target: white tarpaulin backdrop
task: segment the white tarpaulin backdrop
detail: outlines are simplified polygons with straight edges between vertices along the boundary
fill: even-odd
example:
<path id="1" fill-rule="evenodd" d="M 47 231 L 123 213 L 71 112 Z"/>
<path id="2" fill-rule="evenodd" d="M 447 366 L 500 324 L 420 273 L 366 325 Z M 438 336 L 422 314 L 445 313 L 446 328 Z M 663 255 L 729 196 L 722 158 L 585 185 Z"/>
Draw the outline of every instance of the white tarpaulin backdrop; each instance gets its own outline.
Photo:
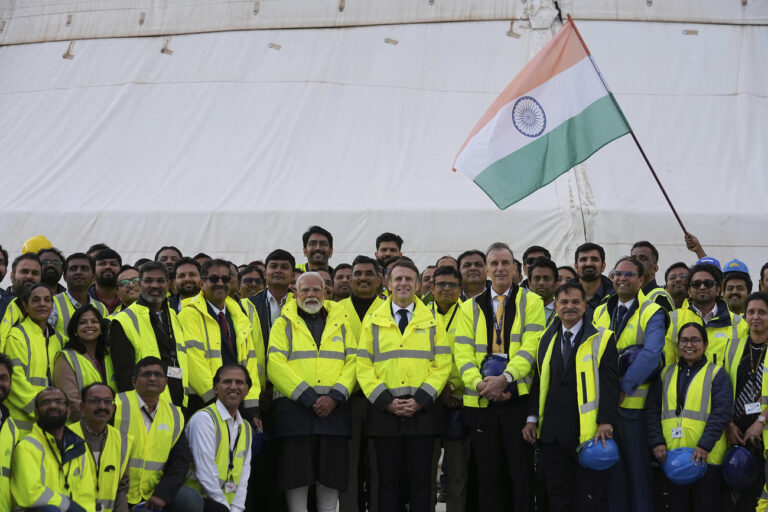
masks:
<path id="1" fill-rule="evenodd" d="M 464 176 L 451 172 L 452 159 L 477 120 L 504 87 L 552 34 L 552 29 L 530 29 L 553 17 L 549 2 L 510 3 L 505 9 L 490 1 L 380 2 L 340 1 L 130 1 L 0 0 L 0 164 L 3 198 L 0 208 L 0 243 L 15 256 L 26 238 L 43 233 L 67 254 L 103 240 L 132 260 L 153 254 L 160 245 L 173 244 L 190 254 L 203 251 L 245 263 L 281 246 L 301 257 L 300 235 L 308 225 L 318 223 L 335 234 L 334 264 L 373 251 L 376 234 L 394 230 L 406 240 L 404 251 L 422 267 L 441 255 L 507 240 L 518 253 L 534 243 L 550 248 L 557 263 L 571 264 L 575 247 L 587 239 L 607 247 L 609 265 L 639 239 L 650 239 L 661 249 L 661 270 L 674 261 L 695 259 L 682 244 L 682 233 L 629 136 L 612 143 L 577 168 L 502 213 Z M 765 3 L 713 0 L 673 8 L 662 3 L 626 2 L 559 2 L 571 13 L 688 228 L 721 263 L 736 256 L 748 264 L 754 277 L 768 257 L 767 169 L 768 165 L 768 8 Z"/>

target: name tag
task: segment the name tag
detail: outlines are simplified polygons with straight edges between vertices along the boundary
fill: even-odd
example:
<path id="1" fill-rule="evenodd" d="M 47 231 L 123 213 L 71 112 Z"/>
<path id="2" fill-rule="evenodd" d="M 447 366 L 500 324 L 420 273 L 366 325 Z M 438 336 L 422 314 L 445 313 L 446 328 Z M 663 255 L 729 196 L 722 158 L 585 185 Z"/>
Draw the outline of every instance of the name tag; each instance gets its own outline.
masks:
<path id="1" fill-rule="evenodd" d="M 757 414 L 761 413 L 762 409 L 761 410 L 761 405 L 758 401 L 753 403 L 745 404 L 745 413 L 748 414 Z"/>
<path id="2" fill-rule="evenodd" d="M 168 378 L 178 379 L 182 379 L 182 370 L 181 368 L 169 366 L 168 368 L 167 375 Z"/>
<path id="3" fill-rule="evenodd" d="M 224 483 L 224 492 L 228 494 L 228 493 L 232 493 L 236 491 L 237 487 L 237 486 L 234 482 L 228 481 Z"/>
<path id="4" fill-rule="evenodd" d="M 683 429 L 680 427 L 676 428 L 672 428 L 670 432 L 671 432 L 671 435 L 672 439 L 679 439 L 683 438 Z"/>

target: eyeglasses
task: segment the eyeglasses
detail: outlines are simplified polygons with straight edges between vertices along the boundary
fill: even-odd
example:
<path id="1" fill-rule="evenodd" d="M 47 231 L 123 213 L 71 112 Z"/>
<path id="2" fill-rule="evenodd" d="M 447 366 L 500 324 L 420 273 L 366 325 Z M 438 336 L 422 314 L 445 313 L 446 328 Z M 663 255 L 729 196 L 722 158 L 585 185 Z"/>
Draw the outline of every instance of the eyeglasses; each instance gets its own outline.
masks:
<path id="1" fill-rule="evenodd" d="M 56 399 L 48 399 L 40 400 L 39 405 L 41 407 L 47 407 L 53 405 L 62 406 L 66 406 L 67 404 L 67 400 L 65 399 L 60 398 Z"/>
<path id="2" fill-rule="evenodd" d="M 121 287 L 125 287 L 129 285 L 130 284 L 134 284 L 139 285 L 137 284 L 141 281 L 139 277 L 133 277 L 135 278 L 127 279 L 122 279 L 118 281 L 118 285 Z M 146 283 L 146 278 L 145 281 Z"/>
<path id="3" fill-rule="evenodd" d="M 524 264 L 529 266 L 533 264 L 538 258 L 534 257 L 529 257 L 524 260 Z"/>
<path id="4" fill-rule="evenodd" d="M 41 260 L 40 262 L 43 267 L 48 266 L 52 266 L 57 268 L 61 268 L 63 266 L 63 262 L 59 260 Z"/>
<path id="5" fill-rule="evenodd" d="M 157 278 L 145 277 L 140 280 L 146 285 L 150 285 L 154 284 L 163 285 L 168 283 L 168 279 L 164 278 Z"/>
<path id="6" fill-rule="evenodd" d="M 629 278 L 630 278 L 634 277 L 638 275 L 638 273 L 633 271 L 627 271 L 613 270 L 610 275 L 611 279 L 624 277 Z"/>
<path id="7" fill-rule="evenodd" d="M 110 399 L 91 398 L 84 401 L 87 403 L 94 406 L 103 405 L 107 406 L 115 404 L 115 400 L 110 398 Z"/>
<path id="8" fill-rule="evenodd" d="M 231 276 L 229 275 L 221 276 L 215 275 L 211 275 L 206 277 L 206 280 L 215 285 L 216 284 L 220 281 L 224 284 L 228 284 L 231 280 Z"/>
<path id="9" fill-rule="evenodd" d="M 688 278 L 688 274 L 686 273 L 680 273 L 678 274 L 669 274 L 667 278 L 668 281 L 677 280 L 687 280 Z"/>
<path id="10" fill-rule="evenodd" d="M 253 278 L 247 277 L 242 279 L 242 283 L 246 285 L 263 285 L 264 283 L 263 279 L 257 278 Z"/>
<path id="11" fill-rule="evenodd" d="M 703 339 L 699 337 L 684 338 L 680 337 L 682 338 L 679 338 L 679 345 L 682 345 L 689 344 L 693 346 L 697 346 L 701 344 L 703 341 Z"/>
<path id="12" fill-rule="evenodd" d="M 694 289 L 698 289 L 699 288 L 703 285 L 705 289 L 710 289 L 714 287 L 716 283 L 714 280 L 710 279 L 707 279 L 703 280 L 696 280 L 692 281 L 690 287 Z"/>
<path id="13" fill-rule="evenodd" d="M 146 371 L 138 374 L 137 376 L 141 378 L 146 378 L 148 379 L 154 377 L 158 378 L 162 378 L 166 376 L 165 375 L 164 373 L 160 371 Z"/>
<path id="14" fill-rule="evenodd" d="M 434 282 L 434 284 L 435 288 L 439 288 L 441 289 L 446 288 L 452 290 L 456 289 L 459 287 L 459 283 L 455 282 Z"/>

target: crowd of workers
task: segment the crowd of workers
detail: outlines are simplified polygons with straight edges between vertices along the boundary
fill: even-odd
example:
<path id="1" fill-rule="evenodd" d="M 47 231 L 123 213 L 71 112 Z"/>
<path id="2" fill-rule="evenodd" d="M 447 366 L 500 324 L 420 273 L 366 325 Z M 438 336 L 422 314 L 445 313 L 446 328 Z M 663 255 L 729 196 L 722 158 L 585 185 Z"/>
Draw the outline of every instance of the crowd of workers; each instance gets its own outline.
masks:
<path id="1" fill-rule="evenodd" d="M 748 268 L 737 259 L 722 265 L 687 234 L 686 243 L 699 259 L 667 267 L 662 288 L 656 281 L 659 253 L 649 241 L 636 242 L 630 254 L 608 267 L 602 246 L 586 242 L 575 251 L 573 265 L 557 266 L 546 247 L 530 246 L 518 261 L 506 243 L 444 257 L 421 271 L 402 253 L 403 239 L 390 232 L 377 237 L 375 254 L 330 267 L 334 239 L 327 230 L 313 225 L 302 236 L 305 263 L 281 248 L 243 266 L 201 253 L 189 258 L 174 247 L 162 247 L 153 258 L 126 264 L 118 252 L 102 243 L 66 256 L 42 237 L 31 238 L 14 259 L 0 246 L 0 282 L 10 266 L 10 285 L 0 296 L 0 510 L 47 511 L 332 511 L 427 512 L 444 500 L 448 511 L 542 511 L 765 510 L 768 503 L 764 477 L 768 383 L 763 379 L 768 325 L 768 263 L 760 271 L 759 291 L 754 292 Z"/>

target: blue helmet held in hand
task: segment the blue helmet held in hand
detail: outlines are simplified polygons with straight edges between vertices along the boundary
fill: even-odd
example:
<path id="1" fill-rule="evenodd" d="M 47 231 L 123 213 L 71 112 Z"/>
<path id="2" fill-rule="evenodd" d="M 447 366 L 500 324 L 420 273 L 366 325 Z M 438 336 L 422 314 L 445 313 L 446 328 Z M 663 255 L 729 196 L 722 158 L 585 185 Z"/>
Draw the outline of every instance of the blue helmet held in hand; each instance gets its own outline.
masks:
<path id="1" fill-rule="evenodd" d="M 761 474 L 758 461 L 747 448 L 740 446 L 734 446 L 725 455 L 721 469 L 724 480 L 730 489 L 736 491 L 742 491 L 749 488 L 756 483 Z"/>
<path id="2" fill-rule="evenodd" d="M 707 467 L 706 463 L 695 463 L 691 459 L 695 450 L 692 448 L 682 447 L 667 451 L 666 458 L 663 467 L 665 473 L 668 479 L 673 483 L 679 485 L 688 485 L 694 482 L 706 474 Z"/>
<path id="3" fill-rule="evenodd" d="M 608 469 L 618 462 L 619 458 L 619 452 L 616 442 L 612 439 L 606 439 L 606 445 L 604 448 L 602 441 L 598 440 L 596 444 L 592 439 L 583 445 L 579 452 L 579 464 L 583 467 L 598 471 L 602 471 Z"/>

